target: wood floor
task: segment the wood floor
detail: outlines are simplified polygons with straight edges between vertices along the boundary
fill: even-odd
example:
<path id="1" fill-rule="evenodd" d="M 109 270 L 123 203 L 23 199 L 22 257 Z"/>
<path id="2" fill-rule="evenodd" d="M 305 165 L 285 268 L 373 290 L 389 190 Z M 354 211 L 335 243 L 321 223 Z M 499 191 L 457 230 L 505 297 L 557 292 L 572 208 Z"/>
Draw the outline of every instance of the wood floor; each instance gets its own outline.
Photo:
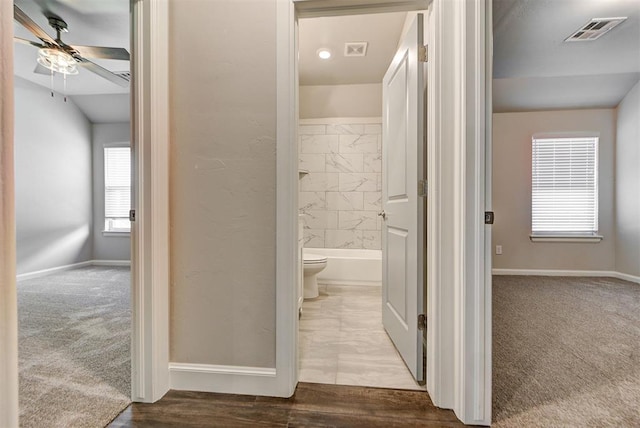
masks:
<path id="1" fill-rule="evenodd" d="M 426 392 L 306 383 L 299 383 L 294 396 L 288 399 L 223 394 L 171 391 L 157 403 L 151 404 L 134 403 L 108 426 L 112 428 L 133 427 L 290 427 L 421 427 L 425 426 L 454 427 L 463 426 L 457 419 L 452 411 L 439 409 L 434 406 Z"/>

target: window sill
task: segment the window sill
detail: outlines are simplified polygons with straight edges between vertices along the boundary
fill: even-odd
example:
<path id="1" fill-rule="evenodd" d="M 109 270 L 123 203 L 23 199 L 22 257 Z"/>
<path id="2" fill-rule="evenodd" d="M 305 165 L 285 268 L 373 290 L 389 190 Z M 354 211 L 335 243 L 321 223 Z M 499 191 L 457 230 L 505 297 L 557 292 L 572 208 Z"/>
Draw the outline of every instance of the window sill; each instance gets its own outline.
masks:
<path id="1" fill-rule="evenodd" d="M 576 243 L 599 243 L 604 237 L 600 235 L 588 235 L 556 234 L 532 234 L 529 239 L 533 242 L 553 242 Z"/>
<path id="2" fill-rule="evenodd" d="M 130 231 L 103 231 L 102 234 L 106 237 L 129 237 L 130 235 Z"/>

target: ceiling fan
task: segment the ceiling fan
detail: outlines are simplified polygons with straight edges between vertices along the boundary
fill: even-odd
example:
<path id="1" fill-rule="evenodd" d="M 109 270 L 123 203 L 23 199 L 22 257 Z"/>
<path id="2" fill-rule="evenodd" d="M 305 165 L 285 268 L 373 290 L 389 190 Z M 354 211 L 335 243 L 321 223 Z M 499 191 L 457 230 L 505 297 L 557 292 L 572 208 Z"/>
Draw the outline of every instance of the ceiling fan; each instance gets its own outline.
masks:
<path id="1" fill-rule="evenodd" d="M 52 73 L 57 72 L 66 75 L 78 74 L 77 66 L 84 68 L 122 87 L 129 87 L 128 79 L 112 72 L 87 59 L 92 58 L 124 60 L 130 60 L 129 52 L 123 48 L 69 45 L 61 41 L 61 32 L 67 32 L 67 23 L 62 19 L 53 15 L 47 16 L 49 24 L 56 32 L 56 39 L 52 38 L 27 15 L 18 6 L 14 5 L 14 18 L 26 29 L 42 41 L 42 44 L 18 37 L 13 37 L 16 41 L 39 48 L 37 61 L 39 65 L 47 69 Z"/>

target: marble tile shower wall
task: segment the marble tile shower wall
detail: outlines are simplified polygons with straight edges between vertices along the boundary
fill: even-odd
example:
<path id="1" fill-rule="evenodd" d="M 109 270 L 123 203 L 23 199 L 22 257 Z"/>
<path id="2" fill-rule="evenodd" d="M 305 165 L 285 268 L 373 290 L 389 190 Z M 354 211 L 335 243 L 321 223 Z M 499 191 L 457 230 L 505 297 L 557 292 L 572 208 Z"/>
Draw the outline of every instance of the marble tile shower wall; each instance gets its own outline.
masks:
<path id="1" fill-rule="evenodd" d="M 304 247 L 316 248 L 381 249 L 381 222 L 377 214 L 381 209 L 381 162 L 381 123 L 365 124 L 338 124 L 328 122 L 326 124 L 300 125 L 299 131 L 300 145 L 300 168 L 310 172 L 300 179 L 299 209 L 304 215 Z"/>

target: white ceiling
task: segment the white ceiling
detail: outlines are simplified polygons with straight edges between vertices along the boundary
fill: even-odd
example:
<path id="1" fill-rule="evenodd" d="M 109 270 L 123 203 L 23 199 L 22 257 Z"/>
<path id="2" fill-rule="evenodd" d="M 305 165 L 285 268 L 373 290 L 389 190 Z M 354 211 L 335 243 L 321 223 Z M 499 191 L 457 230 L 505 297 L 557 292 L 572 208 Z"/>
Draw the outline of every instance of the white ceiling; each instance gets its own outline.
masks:
<path id="1" fill-rule="evenodd" d="M 300 19 L 299 24 L 299 73 L 301 85 L 326 85 L 380 83 L 395 53 L 407 13 L 396 13 L 376 14 Z M 366 57 L 344 57 L 344 43 L 368 41 L 368 48 Z M 329 48 L 333 55 L 329 60 L 322 60 L 316 55 L 319 48 Z"/>
<path id="2" fill-rule="evenodd" d="M 129 0 L 15 0 L 15 4 L 19 7 L 47 33 L 55 38 L 55 31 L 50 27 L 44 14 L 48 12 L 56 14 L 67 22 L 69 31 L 62 34 L 62 40 L 69 44 L 116 47 L 120 47 L 130 50 L 129 33 Z M 121 87 L 91 72 L 80 68 L 78 75 L 68 76 L 66 91 L 92 122 L 104 123 L 115 117 L 120 121 L 129 120 L 128 99 L 129 89 Z M 14 70 L 16 75 L 49 89 L 51 76 L 34 73 L 37 55 L 37 48 L 20 43 L 14 43 Z M 90 59 L 103 67 L 115 72 L 129 71 L 129 61 Z M 15 21 L 14 30 L 16 36 L 39 42 L 37 38 Z M 54 80 L 54 89 L 58 92 L 62 92 L 62 77 L 58 75 Z M 122 110 L 124 104 L 128 108 Z"/>
<path id="3" fill-rule="evenodd" d="M 640 78 L 640 0 L 493 0 L 494 36 L 494 87 L 493 94 L 494 112 L 554 109 L 615 107 Z M 564 39 L 593 18 L 606 18 L 628 16 L 626 21 L 596 41 L 586 42 L 564 43 Z"/>

